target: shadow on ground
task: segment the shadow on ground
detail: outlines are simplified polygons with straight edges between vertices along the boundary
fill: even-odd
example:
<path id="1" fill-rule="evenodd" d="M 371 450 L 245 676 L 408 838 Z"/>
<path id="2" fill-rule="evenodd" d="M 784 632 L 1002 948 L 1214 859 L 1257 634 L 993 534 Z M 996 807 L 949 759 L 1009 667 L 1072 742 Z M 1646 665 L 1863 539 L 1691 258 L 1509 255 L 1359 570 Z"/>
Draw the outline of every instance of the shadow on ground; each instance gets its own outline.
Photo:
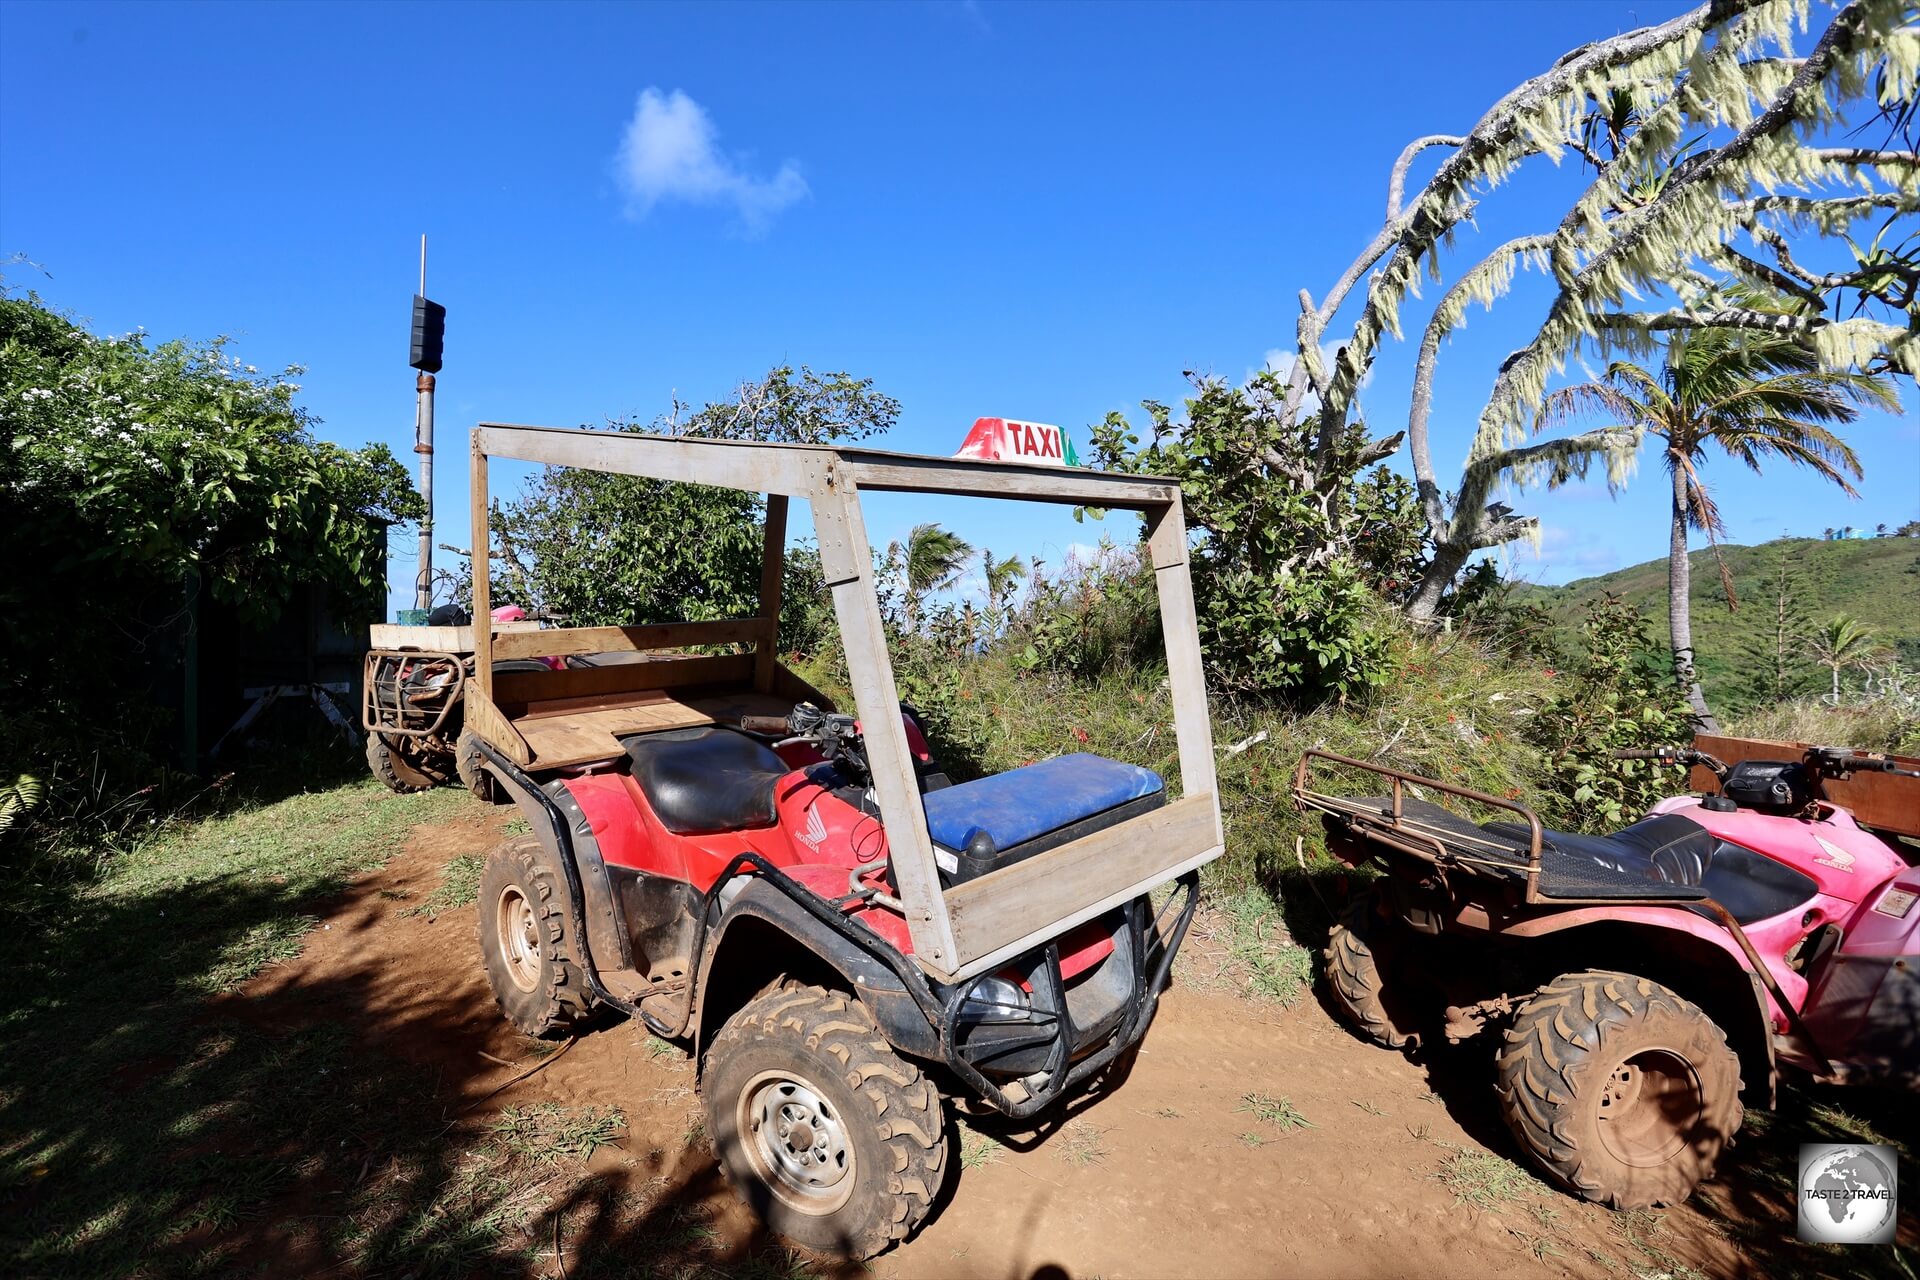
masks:
<path id="1" fill-rule="evenodd" d="M 358 953 L 366 932 L 393 920 L 395 904 L 374 879 L 298 873 L 298 850 L 275 875 L 218 868 L 227 851 L 215 844 L 178 880 L 159 872 L 132 888 L 65 886 L 17 904 L 0 944 L 7 981 L 0 999 L 0 1253 L 16 1276 L 369 1274 L 373 1275 L 554 1275 L 554 1244 L 562 1241 L 569 1275 L 676 1275 L 711 1266 L 737 1274 L 794 1275 L 798 1262 L 774 1241 L 708 1225 L 725 1191 L 697 1133 L 680 1150 L 623 1151 L 619 1112 L 485 1099 L 504 1074 L 486 1053 L 535 1064 L 552 1048 L 505 1034 L 491 1005 Z M 499 818 L 459 796 L 359 796 L 356 802 L 393 815 L 395 841 L 419 818 L 459 813 L 455 836 L 480 851 L 495 838 Z M 310 976 L 302 966 L 238 992 L 258 956 L 284 956 L 316 917 L 343 934 L 332 963 Z"/>

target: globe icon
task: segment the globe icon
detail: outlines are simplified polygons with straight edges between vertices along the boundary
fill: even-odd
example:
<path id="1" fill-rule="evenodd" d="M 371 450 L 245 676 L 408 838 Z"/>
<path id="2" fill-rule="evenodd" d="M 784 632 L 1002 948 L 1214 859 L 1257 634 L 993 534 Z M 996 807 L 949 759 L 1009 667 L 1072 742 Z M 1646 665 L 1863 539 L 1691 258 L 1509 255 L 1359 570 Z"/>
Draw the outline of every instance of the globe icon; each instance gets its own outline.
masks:
<path id="1" fill-rule="evenodd" d="M 1814 1157 L 1802 1172 L 1800 1190 L 1802 1224 L 1806 1238 L 1827 1243 L 1862 1243 L 1884 1238 L 1893 1221 L 1896 1210 L 1896 1181 L 1889 1157 L 1880 1150 L 1869 1146 L 1840 1146 Z"/>

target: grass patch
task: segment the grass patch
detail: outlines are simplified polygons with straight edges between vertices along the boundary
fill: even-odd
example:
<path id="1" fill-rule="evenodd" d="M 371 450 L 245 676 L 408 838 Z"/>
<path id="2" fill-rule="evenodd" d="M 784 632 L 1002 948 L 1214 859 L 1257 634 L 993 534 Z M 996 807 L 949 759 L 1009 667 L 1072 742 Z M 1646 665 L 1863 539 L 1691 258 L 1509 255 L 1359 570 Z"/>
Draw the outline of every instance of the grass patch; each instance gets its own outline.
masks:
<path id="1" fill-rule="evenodd" d="M 626 1127 L 624 1117 L 617 1108 L 603 1107 L 566 1108 L 554 1103 L 542 1103 L 529 1106 L 510 1106 L 503 1110 L 490 1129 L 509 1153 L 537 1164 L 550 1165 L 566 1157 L 585 1162 L 600 1147 L 612 1144 Z"/>
<path id="2" fill-rule="evenodd" d="M 1246 993 L 1291 1009 L 1309 989 L 1313 976 L 1312 955 L 1292 941 L 1276 904 L 1264 890 L 1248 887 L 1226 898 L 1220 916 L 1230 967 Z"/>
<path id="3" fill-rule="evenodd" d="M 1483 1210 L 1496 1210 L 1519 1201 L 1541 1189 L 1541 1184 L 1527 1171 L 1510 1160 L 1486 1151 L 1460 1149 L 1445 1157 L 1439 1171 L 1432 1176 L 1454 1195 L 1455 1203 Z"/>
<path id="4" fill-rule="evenodd" d="M 267 966 L 293 958 L 302 949 L 304 937 L 318 922 L 317 917 L 302 912 L 259 922 L 251 927 L 224 948 L 218 958 L 204 972 L 193 977 L 189 985 L 206 995 L 234 990 Z"/>
<path id="5" fill-rule="evenodd" d="M 1285 1133 L 1301 1129 L 1318 1127 L 1301 1113 L 1288 1098 L 1271 1096 L 1258 1093 L 1249 1093 L 1244 1095 L 1240 1106 L 1236 1108 L 1236 1112 L 1251 1113 L 1256 1120 L 1274 1127 Z"/>
<path id="6" fill-rule="evenodd" d="M 962 1170 L 969 1170 L 987 1166 L 998 1162 L 1005 1149 L 1002 1144 L 989 1136 L 976 1130 L 962 1126 L 959 1131 L 960 1145 L 960 1161 Z"/>
<path id="7" fill-rule="evenodd" d="M 1081 1167 L 1104 1162 L 1108 1152 L 1104 1142 L 1104 1131 L 1083 1118 L 1068 1122 L 1061 1134 L 1060 1150 L 1062 1158 L 1075 1167 Z"/>
<path id="8" fill-rule="evenodd" d="M 11 977 L 0 998 L 0 1192 L 11 1208 L 0 1220 L 0 1253 L 21 1273 L 37 1275 L 159 1274 L 189 1268 L 214 1239 L 256 1216 L 269 1199 L 330 1161 L 361 1160 L 368 1130 L 406 1128 L 392 1117 L 437 1116 L 423 1101 L 380 1076 L 347 1070 L 344 1030 L 328 1025 L 267 1031 L 207 1015 L 204 996 L 235 990 L 264 967 L 296 955 L 325 900 L 399 850 L 413 824 L 446 819 L 467 802 L 450 790 L 399 796 L 366 779 L 330 790 L 292 795 L 168 829 L 154 840 L 98 858 L 99 878 L 13 895 L 0 955 Z"/>
<path id="9" fill-rule="evenodd" d="M 431 921 L 441 912 L 455 910 L 472 904 L 477 897 L 479 883 L 485 864 L 484 855 L 458 855 L 444 867 L 442 882 L 436 889 L 418 904 L 400 912 L 400 916 L 425 916 Z"/>

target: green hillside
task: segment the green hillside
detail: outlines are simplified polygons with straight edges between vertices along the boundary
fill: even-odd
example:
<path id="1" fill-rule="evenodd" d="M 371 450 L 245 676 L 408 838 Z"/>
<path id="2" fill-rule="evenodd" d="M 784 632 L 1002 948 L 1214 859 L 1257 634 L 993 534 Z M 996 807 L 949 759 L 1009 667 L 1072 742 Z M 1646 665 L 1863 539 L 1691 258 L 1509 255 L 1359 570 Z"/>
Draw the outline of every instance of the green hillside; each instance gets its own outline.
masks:
<path id="1" fill-rule="evenodd" d="M 1723 546 L 1720 551 L 1733 580 L 1739 609 L 1729 612 L 1722 591 L 1720 574 L 1711 549 L 1692 552 L 1692 610 L 1695 643 L 1704 687 L 1715 707 L 1739 708 L 1750 665 L 1746 648 L 1772 632 L 1777 599 L 1776 578 L 1780 556 L 1785 556 L 1792 580 L 1790 596 L 1806 616 L 1817 622 L 1842 611 L 1864 622 L 1908 665 L 1920 667 L 1920 539 L 1902 538 L 1832 541 L 1787 538 L 1756 546 Z M 1579 622 L 1583 605 L 1609 591 L 1625 598 L 1656 622 L 1655 633 L 1664 641 L 1666 634 L 1667 561 L 1663 558 L 1558 587 L 1526 586 L 1515 592 L 1515 601 L 1542 604 L 1568 629 Z M 1809 673 L 1819 672 L 1808 658 Z"/>

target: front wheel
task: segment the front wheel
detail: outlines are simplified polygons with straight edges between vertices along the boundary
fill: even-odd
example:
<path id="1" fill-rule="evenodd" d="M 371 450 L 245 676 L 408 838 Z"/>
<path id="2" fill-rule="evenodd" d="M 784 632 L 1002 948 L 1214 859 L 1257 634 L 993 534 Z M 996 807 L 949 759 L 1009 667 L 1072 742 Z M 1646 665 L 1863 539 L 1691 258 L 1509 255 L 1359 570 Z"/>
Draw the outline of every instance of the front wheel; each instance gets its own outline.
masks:
<path id="1" fill-rule="evenodd" d="M 865 1259 L 906 1238 L 924 1220 L 943 1182 L 946 1150 L 940 1096 L 920 1071 L 895 1053 L 859 1001 L 817 987 L 790 985 L 760 996 L 735 1015 L 714 1038 L 706 1053 L 701 1088 L 716 1152 L 727 1180 L 772 1230 L 805 1247 Z"/>
<path id="2" fill-rule="evenodd" d="M 1591 971 L 1562 976 L 1540 988 L 1516 1014 L 1498 1061 L 1498 1090 L 1504 1118 L 1513 1134 L 1550 1178 L 1576 1195 L 1622 1210 L 1678 1204 L 1713 1173 L 1715 1162 L 1742 1122 L 1740 1066 L 1721 1029 L 1697 1006 L 1656 982 L 1624 973 Z"/>

